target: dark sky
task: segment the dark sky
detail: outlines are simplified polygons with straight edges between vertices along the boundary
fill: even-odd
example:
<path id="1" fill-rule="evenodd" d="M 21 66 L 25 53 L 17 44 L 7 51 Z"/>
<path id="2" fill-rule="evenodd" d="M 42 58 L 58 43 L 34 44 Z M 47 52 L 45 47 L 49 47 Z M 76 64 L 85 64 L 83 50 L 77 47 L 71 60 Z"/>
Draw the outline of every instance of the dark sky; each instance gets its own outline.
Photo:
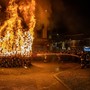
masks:
<path id="1" fill-rule="evenodd" d="M 89 0 L 50 0 L 51 1 L 50 3 L 52 12 L 51 17 L 52 21 L 54 24 L 53 30 L 57 30 L 58 32 L 62 34 L 62 33 L 65 34 L 78 34 L 85 33 L 83 34 L 87 33 L 86 34 L 88 33 L 89 35 L 90 31 L 90 5 Z M 7 6 L 5 6 L 8 0 L 0 0 L 0 4 L 1 4 L 3 8 L 2 10 L 4 11 L 6 7 Z M 39 0 L 43 2 L 43 1 L 47 1 L 45 2 L 49 1 L 49 0 Z M 5 15 L 0 16 L 2 17 Z"/>
<path id="2" fill-rule="evenodd" d="M 56 26 L 56 29 L 61 33 L 72 34 L 76 34 L 85 33 L 87 33 L 85 34 L 90 33 L 90 5 L 89 1 L 85 0 L 84 1 L 78 0 L 53 0 L 52 5 L 53 14 L 53 18 L 55 22 Z"/>

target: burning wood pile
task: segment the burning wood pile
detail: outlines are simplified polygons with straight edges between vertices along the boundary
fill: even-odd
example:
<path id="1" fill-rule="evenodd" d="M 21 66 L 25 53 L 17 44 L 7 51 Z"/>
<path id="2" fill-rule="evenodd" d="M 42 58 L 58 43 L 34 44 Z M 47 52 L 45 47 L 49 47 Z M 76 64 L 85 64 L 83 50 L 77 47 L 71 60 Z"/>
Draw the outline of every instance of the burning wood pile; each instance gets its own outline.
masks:
<path id="1" fill-rule="evenodd" d="M 29 57 L 24 57 L 23 55 L 23 57 L 16 55 L 18 56 L 10 56 L 0 57 L 0 67 L 9 68 L 15 67 L 13 68 L 18 67 L 22 67 L 26 68 L 31 66 L 31 58 Z"/>
<path id="2" fill-rule="evenodd" d="M 19 54 L 22 56 L 29 56 L 32 52 L 32 47 L 34 36 L 34 29 L 36 21 L 35 18 L 35 13 L 34 15 L 35 9 L 35 0 L 9 0 L 9 1 L 6 8 L 6 20 L 4 22 L 0 22 L 2 23 L 0 27 L 0 56 L 7 57 L 7 56 L 11 56 Z"/>

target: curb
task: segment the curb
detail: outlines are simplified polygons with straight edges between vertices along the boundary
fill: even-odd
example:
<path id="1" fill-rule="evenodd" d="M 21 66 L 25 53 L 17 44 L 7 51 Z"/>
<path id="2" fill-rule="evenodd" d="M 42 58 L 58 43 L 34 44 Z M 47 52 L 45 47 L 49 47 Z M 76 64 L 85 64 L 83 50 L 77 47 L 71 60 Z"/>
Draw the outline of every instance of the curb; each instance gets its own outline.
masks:
<path id="1" fill-rule="evenodd" d="M 71 88 L 60 79 L 56 76 L 61 72 L 58 73 L 54 75 L 53 75 L 55 79 L 64 85 L 68 90 L 73 90 Z"/>

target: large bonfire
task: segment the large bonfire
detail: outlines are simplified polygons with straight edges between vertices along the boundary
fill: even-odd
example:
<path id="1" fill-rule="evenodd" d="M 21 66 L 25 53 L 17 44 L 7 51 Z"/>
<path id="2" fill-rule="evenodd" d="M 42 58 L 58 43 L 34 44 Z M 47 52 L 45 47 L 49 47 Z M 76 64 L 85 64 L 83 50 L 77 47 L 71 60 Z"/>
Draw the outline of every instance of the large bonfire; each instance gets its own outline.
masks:
<path id="1" fill-rule="evenodd" d="M 2 23 L 4 24 L 0 26 L 0 55 L 3 56 L 9 56 L 18 54 L 23 55 L 30 55 L 32 51 L 32 47 L 34 36 L 34 29 L 36 21 L 35 20 L 35 0 L 9 0 L 8 5 L 6 9 L 7 15 L 7 17 L 4 23 Z"/>

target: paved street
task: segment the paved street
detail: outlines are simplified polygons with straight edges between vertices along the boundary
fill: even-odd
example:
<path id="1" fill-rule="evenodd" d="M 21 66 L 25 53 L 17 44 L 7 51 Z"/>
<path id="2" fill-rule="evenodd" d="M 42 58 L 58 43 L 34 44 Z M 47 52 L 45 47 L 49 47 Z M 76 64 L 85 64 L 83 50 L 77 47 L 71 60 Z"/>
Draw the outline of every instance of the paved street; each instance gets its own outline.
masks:
<path id="1" fill-rule="evenodd" d="M 81 79 L 81 74 L 88 79 L 88 80 L 84 80 L 84 78 L 82 79 L 84 83 L 88 81 L 89 84 L 89 75 L 90 75 L 89 72 L 90 69 L 82 69 L 81 70 L 80 65 L 79 63 L 67 62 L 60 62 L 60 63 L 53 61 L 55 62 L 47 62 L 45 63 L 41 61 L 33 61 L 32 64 L 33 65 L 29 68 L 25 67 L 21 68 L 0 68 L 0 90 L 71 90 L 71 88 L 76 85 L 78 86 L 76 81 L 76 83 L 75 84 L 76 78 L 78 82 L 79 79 L 78 78 L 79 76 Z M 71 82 L 73 86 L 70 88 L 69 86 L 69 82 Z M 66 80 L 64 83 L 63 79 L 67 79 Z M 88 87 L 89 87 L 88 83 L 87 86 Z M 78 76 L 77 78 L 77 73 L 78 75 Z M 68 83 L 67 81 L 69 80 L 69 81 Z M 75 87 L 77 88 L 79 87 Z M 80 89 L 76 89 L 78 90 Z M 84 84 L 83 85 L 84 87 Z"/>
<path id="2" fill-rule="evenodd" d="M 61 64 L 55 63 L 56 64 L 52 63 L 46 63 L 40 62 L 36 63 L 38 62 L 33 62 L 31 68 L 0 68 L 0 90 L 68 90 L 67 88 L 63 86 L 63 84 L 59 82 L 59 81 L 55 79 L 54 75 L 60 71 L 59 69 L 60 65 Z"/>

